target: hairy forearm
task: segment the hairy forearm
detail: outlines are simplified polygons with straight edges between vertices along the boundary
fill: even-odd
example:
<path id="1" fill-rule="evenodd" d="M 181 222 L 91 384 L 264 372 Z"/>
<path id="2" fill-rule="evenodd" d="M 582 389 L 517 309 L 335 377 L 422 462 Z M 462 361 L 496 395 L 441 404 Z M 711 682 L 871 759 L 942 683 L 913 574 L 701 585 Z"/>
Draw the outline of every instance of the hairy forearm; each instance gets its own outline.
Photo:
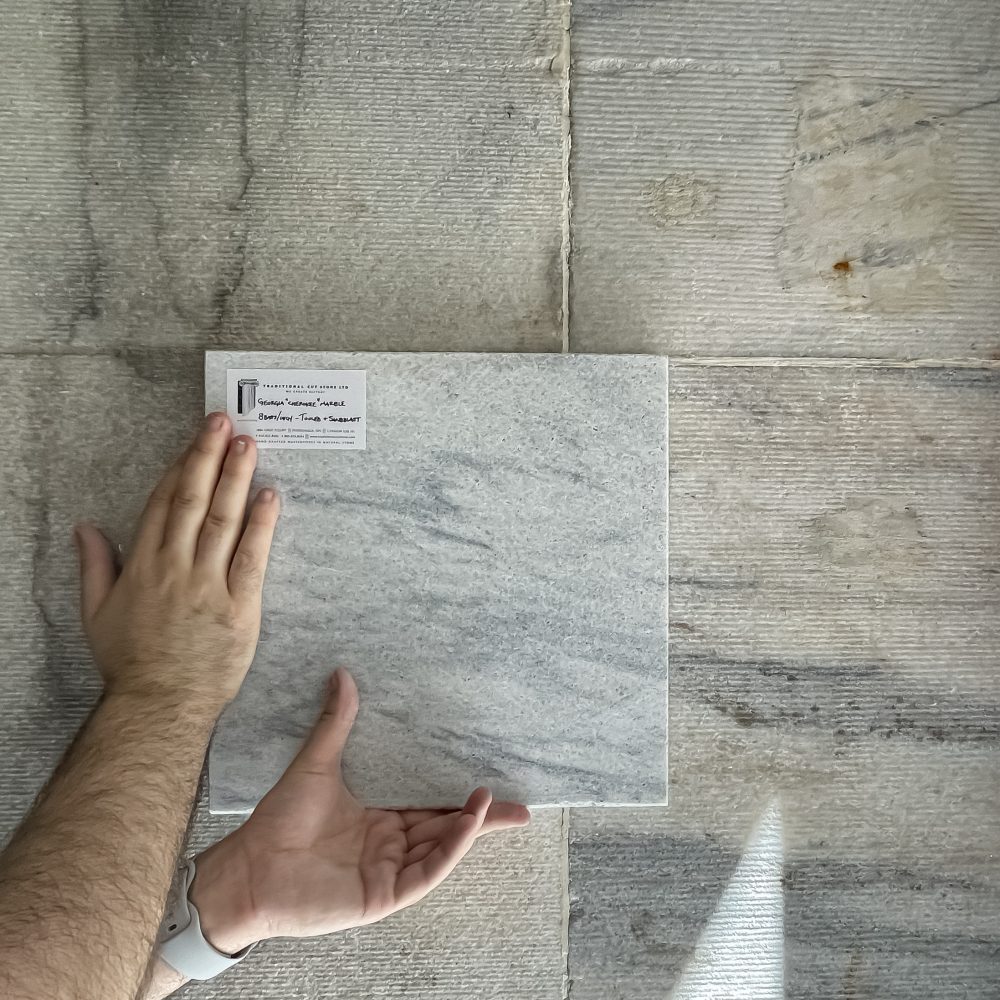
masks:
<path id="1" fill-rule="evenodd" d="M 103 697 L 0 858 L 0 994 L 11 1000 L 72 1000 L 99 996 L 103 1000 L 132 1000 L 142 985 L 190 812 L 215 712 L 192 713 L 181 701 L 110 695 Z"/>

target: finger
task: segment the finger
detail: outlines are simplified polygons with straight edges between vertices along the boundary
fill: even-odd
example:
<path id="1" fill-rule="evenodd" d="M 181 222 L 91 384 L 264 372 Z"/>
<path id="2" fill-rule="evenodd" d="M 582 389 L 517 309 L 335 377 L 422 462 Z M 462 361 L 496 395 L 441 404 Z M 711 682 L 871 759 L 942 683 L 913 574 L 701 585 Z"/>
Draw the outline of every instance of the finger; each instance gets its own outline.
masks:
<path id="1" fill-rule="evenodd" d="M 426 857 L 402 870 L 397 880 L 396 889 L 397 904 L 401 907 L 417 901 L 439 884 L 450 874 L 472 846 L 485 819 L 491 800 L 491 794 L 487 789 L 481 788 L 473 792 L 462 812 L 454 821 L 451 828 Z"/>
<path id="2" fill-rule="evenodd" d="M 460 812 L 458 807 L 450 808 L 426 809 L 421 810 L 413 809 L 397 810 L 404 824 L 404 829 L 408 830 L 428 820 L 441 817 L 452 816 Z"/>
<path id="3" fill-rule="evenodd" d="M 243 524 L 251 481 L 256 463 L 256 447 L 252 437 L 239 436 L 231 439 L 219 480 L 201 531 L 196 558 L 198 563 L 227 575 Z"/>
<path id="4" fill-rule="evenodd" d="M 274 531 L 280 508 L 276 493 L 269 488 L 260 491 L 251 505 L 249 519 L 232 559 L 228 575 L 229 592 L 236 598 L 259 600 L 262 588 Z"/>
<path id="5" fill-rule="evenodd" d="M 186 450 L 173 462 L 152 492 L 147 500 L 137 531 L 130 555 L 150 555 L 158 551 L 163 543 L 164 531 L 171 504 L 182 469 L 188 453 Z"/>
<path id="6" fill-rule="evenodd" d="M 422 843 L 416 846 L 406 853 L 404 860 L 404 866 L 408 866 L 420 862 L 430 854 L 437 846 L 437 840 L 431 840 Z"/>
<path id="7" fill-rule="evenodd" d="M 531 819 L 527 808 L 513 803 L 493 803 L 490 807 L 486 819 L 476 834 L 476 839 L 494 833 L 527 825 Z M 409 849 L 404 858 L 404 864 L 408 865 L 421 860 L 433 850 L 441 837 L 447 833 L 451 822 L 460 814 L 454 813 L 444 819 L 446 825 L 442 825 L 432 834 L 428 829 L 417 835 L 419 839 L 411 841 L 408 837 Z M 497 806 L 506 806 L 511 808 L 494 811 Z"/>
<path id="8" fill-rule="evenodd" d="M 202 429 L 196 437 L 187 454 L 172 496 L 164 528 L 163 543 L 165 547 L 190 554 L 193 559 L 198 538 L 218 482 L 222 464 L 226 452 L 231 426 L 225 413 L 212 413 L 207 417 Z"/>
<path id="9" fill-rule="evenodd" d="M 444 814 L 433 817 L 406 829 L 405 833 L 408 848 L 411 849 L 423 843 L 430 841 L 436 841 L 450 828 L 462 811 L 455 810 Z"/>
<path id="10" fill-rule="evenodd" d="M 530 815 L 525 807 L 521 806 L 515 807 L 521 811 L 516 813 L 512 810 L 510 814 L 502 818 L 492 818 L 493 806 L 491 805 L 487 818 L 476 834 L 476 839 L 494 833 L 527 825 L 530 820 Z M 404 865 L 409 865 L 422 860 L 436 848 L 438 841 L 436 837 L 422 841 L 408 851 L 404 857 Z M 511 803 L 502 803 L 506 805 L 516 805 Z M 442 834 L 448 831 L 442 829 Z M 455 816 L 460 814 L 451 814 Z"/>
<path id="11" fill-rule="evenodd" d="M 476 839 L 477 819 L 474 814 L 462 813 L 455 821 L 446 838 L 433 845 L 425 857 L 403 868 L 396 881 L 396 906 L 401 909 L 423 898 L 446 878 L 469 851 Z"/>
<path id="12" fill-rule="evenodd" d="M 530 814 L 525 806 L 518 803 L 499 801 L 490 803 L 485 820 L 479 833 L 480 836 L 498 830 L 527 825 L 530 819 Z M 407 846 L 411 849 L 426 842 L 436 840 L 445 833 L 458 814 L 454 811 L 450 813 L 429 818 L 406 829 Z"/>
<path id="13" fill-rule="evenodd" d="M 117 577 L 112 547 L 106 537 L 94 525 L 82 524 L 76 527 L 75 532 L 80 564 L 80 597 L 82 618 L 85 624 L 89 622 L 107 597 Z"/>
<path id="14" fill-rule="evenodd" d="M 292 766 L 302 765 L 311 769 L 331 769 L 339 767 L 341 756 L 357 714 L 359 700 L 356 684 L 348 671 L 340 667 L 331 677 L 321 714 Z"/>

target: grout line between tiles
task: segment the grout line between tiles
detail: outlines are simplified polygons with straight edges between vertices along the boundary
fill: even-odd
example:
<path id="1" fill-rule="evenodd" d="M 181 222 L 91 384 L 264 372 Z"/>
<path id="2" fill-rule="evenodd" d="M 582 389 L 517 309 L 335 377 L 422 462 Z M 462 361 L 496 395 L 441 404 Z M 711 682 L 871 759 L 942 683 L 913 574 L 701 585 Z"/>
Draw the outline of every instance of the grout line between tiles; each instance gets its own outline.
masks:
<path id="1" fill-rule="evenodd" d="M 696 356 L 690 357 L 670 355 L 671 364 L 679 366 L 722 367 L 783 367 L 923 369 L 928 368 L 1000 370 L 1000 359 L 954 358 L 920 358 L 912 359 L 878 358 L 794 357 L 726 357 Z"/>
<path id="2" fill-rule="evenodd" d="M 569 862 L 569 834 L 570 812 L 569 808 L 563 808 L 561 814 L 560 832 L 561 836 L 561 918 L 560 939 L 562 954 L 562 967 L 561 1000 L 569 1000 L 572 986 L 570 975 L 569 954 L 569 919 L 570 915 Z"/>
<path id="3" fill-rule="evenodd" d="M 570 177 L 570 157 L 572 138 L 571 97 L 571 26 L 572 0 L 564 0 L 561 13 L 562 34 L 560 51 L 562 90 L 561 125 L 562 152 L 561 261 L 561 352 L 565 354 L 570 352 L 570 287 L 572 191 Z M 562 808 L 560 823 L 560 899 L 561 1000 L 569 1000 L 571 989 L 569 950 L 570 889 L 569 884 L 569 835 L 570 809 Z"/>
<path id="4" fill-rule="evenodd" d="M 928 358 L 906 359 L 878 358 L 798 357 L 739 357 L 683 356 L 671 355 L 668 362 L 675 367 L 797 368 L 918 369 L 968 369 L 1000 371 L 1000 359 L 954 358 Z M 0 359 L 41 359 L 77 358 L 114 359 L 129 365 L 132 358 L 141 358 L 147 355 L 174 355 L 188 352 L 203 353 L 207 348 L 197 345 L 149 346 L 125 349 L 119 348 L 103 349 L 75 347 L 66 350 L 57 348 L 12 350 L 0 349 Z M 569 351 L 568 313 L 561 353 Z M 653 352 L 625 352 L 659 356 Z M 463 353 L 497 353 L 480 351 Z"/>
<path id="5" fill-rule="evenodd" d="M 560 50 L 557 58 L 560 68 L 562 87 L 561 128 L 562 150 L 562 224 L 560 253 L 561 261 L 561 353 L 568 353 L 570 349 L 570 264 L 572 245 L 571 225 L 572 193 L 570 178 L 570 156 L 572 140 L 571 96 L 571 14 L 572 0 L 564 0 L 561 13 L 561 26 L 562 30 Z"/>
<path id="6" fill-rule="evenodd" d="M 666 453 L 665 458 L 665 496 L 666 518 L 664 526 L 665 537 L 664 554 L 664 570 L 666 585 L 664 596 L 664 643 L 666 663 L 664 682 L 664 797 L 669 805 L 670 789 L 670 655 L 670 557 L 670 431 L 670 366 L 668 362 L 664 367 L 664 437 Z"/>

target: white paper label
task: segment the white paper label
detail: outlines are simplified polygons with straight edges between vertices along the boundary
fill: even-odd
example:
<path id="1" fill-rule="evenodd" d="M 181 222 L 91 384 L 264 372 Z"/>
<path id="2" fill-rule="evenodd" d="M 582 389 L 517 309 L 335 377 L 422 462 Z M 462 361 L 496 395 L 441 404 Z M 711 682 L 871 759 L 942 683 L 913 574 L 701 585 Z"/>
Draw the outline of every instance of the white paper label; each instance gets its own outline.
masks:
<path id="1" fill-rule="evenodd" d="M 366 445 L 366 372 L 362 370 L 316 370 L 228 369 L 227 374 L 227 410 L 237 434 L 252 434 L 260 448 L 317 449 L 364 449 Z"/>

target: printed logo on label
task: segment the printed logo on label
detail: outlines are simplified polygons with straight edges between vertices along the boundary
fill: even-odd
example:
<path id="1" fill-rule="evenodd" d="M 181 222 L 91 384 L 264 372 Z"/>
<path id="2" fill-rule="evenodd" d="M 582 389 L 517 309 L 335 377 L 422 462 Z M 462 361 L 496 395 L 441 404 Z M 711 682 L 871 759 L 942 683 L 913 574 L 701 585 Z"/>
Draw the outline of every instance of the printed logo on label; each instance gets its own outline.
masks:
<path id="1" fill-rule="evenodd" d="M 238 379 L 237 406 L 237 412 L 239 416 L 244 416 L 250 414 L 256 407 L 256 390 L 259 384 L 258 379 Z"/>

